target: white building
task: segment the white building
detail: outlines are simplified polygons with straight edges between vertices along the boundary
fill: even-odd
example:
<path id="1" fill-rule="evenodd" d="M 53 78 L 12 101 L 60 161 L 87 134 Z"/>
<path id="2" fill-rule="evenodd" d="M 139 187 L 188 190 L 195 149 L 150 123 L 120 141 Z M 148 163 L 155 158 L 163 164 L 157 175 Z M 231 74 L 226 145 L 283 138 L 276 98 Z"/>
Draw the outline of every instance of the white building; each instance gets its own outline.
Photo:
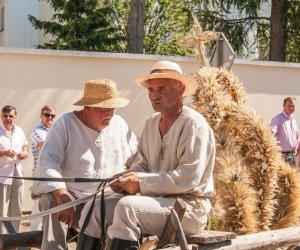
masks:
<path id="1" fill-rule="evenodd" d="M 51 9 L 46 1 L 32 0 L 0 0 L 0 46 L 3 47 L 26 48 L 35 48 L 37 44 L 42 44 L 50 38 L 43 36 L 43 32 L 35 29 L 32 25 L 28 19 L 28 15 L 31 15 L 39 19 L 45 20 L 49 20 L 52 14 Z"/>

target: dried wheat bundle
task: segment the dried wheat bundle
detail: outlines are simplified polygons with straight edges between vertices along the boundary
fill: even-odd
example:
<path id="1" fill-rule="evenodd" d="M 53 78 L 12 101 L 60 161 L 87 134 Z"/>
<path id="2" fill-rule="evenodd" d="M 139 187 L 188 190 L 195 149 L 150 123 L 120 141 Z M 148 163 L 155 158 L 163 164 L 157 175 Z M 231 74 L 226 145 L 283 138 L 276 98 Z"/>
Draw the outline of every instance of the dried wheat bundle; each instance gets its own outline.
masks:
<path id="1" fill-rule="evenodd" d="M 232 101 L 233 101 L 238 104 L 243 104 L 246 102 L 245 91 L 245 90 L 242 84 L 237 76 L 231 71 L 221 68 L 218 72 L 217 78 L 217 82 L 221 85 L 225 87 L 225 88 L 224 92 L 228 93 L 230 96 Z"/>
<path id="2" fill-rule="evenodd" d="M 220 223 L 220 229 L 228 231 L 233 231 L 239 234 L 243 234 L 256 232 L 259 227 L 259 223 L 257 210 L 258 200 L 257 194 L 253 187 L 251 179 L 246 166 L 240 161 L 239 154 L 236 150 L 234 143 L 230 142 L 229 143 L 218 147 L 219 150 L 217 154 L 214 174 L 216 186 L 216 194 L 215 201 L 222 209 L 222 213 L 218 215 Z M 217 207 L 215 211 L 221 211 Z"/>
<path id="3" fill-rule="evenodd" d="M 191 74 L 197 79 L 199 87 L 193 97 L 192 105 L 196 110 L 204 115 L 214 131 L 217 139 L 217 153 L 215 171 L 216 194 L 213 200 L 214 210 L 219 212 L 218 216 L 221 220 L 223 229 L 236 232 L 241 234 L 283 227 L 292 225 L 299 217 L 300 196 L 299 175 L 283 162 L 281 154 L 274 137 L 265 121 L 245 106 L 245 91 L 239 79 L 231 72 L 221 69 L 209 67 L 205 57 L 204 43 L 214 39 L 216 34 L 203 32 L 196 17 L 194 16 L 193 36 L 188 37 L 184 42 L 190 47 L 194 47 L 198 56 L 198 72 Z"/>
<path id="4" fill-rule="evenodd" d="M 250 172 L 253 183 L 255 188 L 258 193 L 259 199 L 258 207 L 260 214 L 260 224 L 261 230 L 269 230 L 270 228 L 275 208 L 275 203 L 274 199 L 277 187 L 277 178 L 279 166 L 281 159 L 278 146 L 274 137 L 269 127 L 265 122 L 263 118 L 257 115 L 251 110 L 245 106 L 237 105 L 232 105 L 226 116 L 226 127 L 230 135 L 234 137 L 241 150 L 241 154 L 246 165 Z"/>
<path id="5" fill-rule="evenodd" d="M 295 169 L 290 167 L 287 163 L 282 160 L 278 174 L 278 191 L 276 194 L 275 200 L 277 200 L 275 214 L 273 218 L 273 222 L 272 229 L 276 229 L 281 228 L 292 226 L 298 224 L 299 219 L 300 215 L 300 173 L 295 170 Z"/>
<path id="6" fill-rule="evenodd" d="M 197 70 L 197 72 L 191 75 L 198 80 L 199 87 L 196 92 L 193 96 L 193 100 L 192 105 L 196 110 L 205 116 L 209 123 L 214 129 L 218 129 L 220 125 L 223 120 L 225 114 L 224 109 L 231 105 L 232 101 L 239 104 L 243 104 L 246 100 L 244 87 L 237 77 L 233 73 L 228 71 L 225 69 L 220 69 L 212 67 L 202 67 Z"/>
<path id="7" fill-rule="evenodd" d="M 222 100 L 221 95 L 221 86 L 218 84 L 214 75 L 210 76 L 203 74 L 198 73 L 193 76 L 197 79 L 199 87 L 193 96 L 192 106 L 206 118 L 210 125 L 214 129 L 218 129 L 219 126 L 223 119 L 224 114 L 223 109 L 224 111 L 225 104 Z M 206 66 L 203 71 L 208 68 Z"/>

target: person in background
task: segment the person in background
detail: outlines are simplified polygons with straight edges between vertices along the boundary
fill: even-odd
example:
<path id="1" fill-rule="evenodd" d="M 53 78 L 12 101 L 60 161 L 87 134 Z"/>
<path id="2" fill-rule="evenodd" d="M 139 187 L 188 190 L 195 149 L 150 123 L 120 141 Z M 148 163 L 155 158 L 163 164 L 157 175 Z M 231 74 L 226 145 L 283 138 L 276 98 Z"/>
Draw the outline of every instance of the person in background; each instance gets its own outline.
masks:
<path id="1" fill-rule="evenodd" d="M 153 108 L 156 113 L 148 118 L 138 145 L 140 160 L 136 163 L 126 172 L 115 176 L 115 182 L 110 185 L 113 191 L 120 194 L 119 201 L 114 203 L 110 203 L 109 211 L 115 211 L 106 215 L 106 221 L 110 223 L 107 232 L 110 239 L 107 250 L 121 250 L 137 249 L 138 242 L 142 234 L 147 234 L 161 236 L 164 225 L 178 196 L 185 201 L 187 208 L 182 221 L 183 230 L 187 234 L 196 234 L 205 228 L 211 205 L 208 198 L 214 191 L 213 171 L 215 159 L 215 141 L 213 132 L 204 117 L 200 113 L 182 104 L 184 97 L 192 95 L 198 86 L 196 79 L 183 73 L 179 65 L 169 61 L 158 61 L 152 68 L 150 74 L 136 79 L 137 84 L 143 87 L 148 91 L 148 95 Z M 101 233 L 99 224 L 101 216 L 99 205 L 100 201 L 98 200 L 86 231 L 90 235 L 94 237 L 100 237 Z M 81 214 L 86 214 L 88 203 Z M 124 192 L 132 195 L 122 196 Z"/>
<path id="2" fill-rule="evenodd" d="M 49 105 L 46 105 L 42 107 L 40 114 L 40 124 L 35 127 L 32 132 L 30 140 L 31 142 L 32 155 L 33 155 L 34 162 L 33 171 L 36 167 L 37 163 L 40 152 L 46 138 L 48 132 L 53 123 L 56 113 L 55 108 Z M 37 230 L 41 230 L 42 228 L 42 222 L 41 218 L 37 218 L 32 220 L 31 221 L 31 229 L 32 231 Z M 38 207 L 39 201 L 39 199 L 35 199 L 32 211 L 32 215 L 33 214 L 40 212 Z"/>
<path id="3" fill-rule="evenodd" d="M 23 177 L 23 171 L 21 162 L 28 157 L 27 140 L 23 131 L 19 126 L 15 125 L 15 123 L 17 116 L 17 112 L 15 107 L 9 105 L 2 107 L 1 118 L 2 122 L 0 125 L 0 176 L 14 176 Z M 20 216 L 22 211 L 22 206 L 24 187 L 23 180 L 2 177 L 0 180 L 0 217 L 11 216 Z M 18 232 L 20 231 L 20 221 L 13 221 L 12 224 L 15 230 Z M 6 233 L 6 231 L 2 222 L 0 222 L 0 234 Z"/>
<path id="4" fill-rule="evenodd" d="M 85 84 L 83 97 L 73 105 L 82 106 L 81 110 L 64 114 L 58 118 L 51 128 L 41 151 L 37 166 L 34 172 L 34 176 L 41 177 L 75 177 L 98 178 L 110 178 L 115 174 L 124 170 L 125 164 L 131 165 L 135 161 L 135 157 L 137 150 L 137 138 L 133 132 L 129 129 L 127 123 L 118 115 L 114 114 L 114 109 L 124 107 L 129 103 L 128 99 L 119 96 L 117 90 L 116 85 L 112 80 L 106 79 L 98 79 L 89 81 Z M 92 182 L 88 183 L 54 182 L 34 182 L 33 186 L 31 189 L 33 196 L 40 196 L 40 210 L 44 211 L 50 208 L 67 203 L 75 199 L 83 198 L 96 192 L 99 183 Z M 66 236 L 68 228 L 77 228 L 79 219 L 83 205 L 81 204 L 75 207 L 69 208 L 49 216 L 44 216 L 42 220 L 43 228 L 42 250 L 67 249 Z M 100 249 L 101 242 L 94 238 L 84 234 L 77 245 L 86 248 L 95 250 Z M 114 195 L 111 190 L 107 190 L 106 196 Z"/>
<path id="5" fill-rule="evenodd" d="M 286 162 L 295 167 L 296 165 L 296 156 L 299 152 L 299 144 L 300 136 L 297 123 L 295 118 L 293 114 L 295 110 L 296 101 L 296 97 L 286 97 L 283 102 L 283 111 L 274 117 L 271 121 L 271 130 L 274 134 L 282 151 L 282 154 Z"/>

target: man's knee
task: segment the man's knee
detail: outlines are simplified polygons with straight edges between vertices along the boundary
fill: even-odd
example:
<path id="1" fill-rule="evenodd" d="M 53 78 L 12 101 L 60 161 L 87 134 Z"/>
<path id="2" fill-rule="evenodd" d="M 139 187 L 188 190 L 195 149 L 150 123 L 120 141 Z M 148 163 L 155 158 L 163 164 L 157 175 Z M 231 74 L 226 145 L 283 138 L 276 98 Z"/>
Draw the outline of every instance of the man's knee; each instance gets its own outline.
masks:
<path id="1" fill-rule="evenodd" d="M 116 214 L 121 217 L 123 215 L 127 216 L 131 211 L 131 214 L 134 210 L 135 199 L 136 201 L 136 196 L 126 196 L 122 198 L 121 198 L 116 205 L 115 210 L 115 214 Z"/>

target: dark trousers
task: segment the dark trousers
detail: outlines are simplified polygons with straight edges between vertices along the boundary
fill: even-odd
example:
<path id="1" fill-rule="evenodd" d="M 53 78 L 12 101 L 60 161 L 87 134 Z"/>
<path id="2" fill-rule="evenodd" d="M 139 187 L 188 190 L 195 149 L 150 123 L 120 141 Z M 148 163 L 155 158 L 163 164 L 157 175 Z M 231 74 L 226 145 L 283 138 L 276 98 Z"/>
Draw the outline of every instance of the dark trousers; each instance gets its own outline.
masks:
<path id="1" fill-rule="evenodd" d="M 296 165 L 296 158 L 295 153 L 294 151 L 291 151 L 287 152 L 282 152 L 283 155 L 286 162 L 292 166 L 295 167 Z"/>

